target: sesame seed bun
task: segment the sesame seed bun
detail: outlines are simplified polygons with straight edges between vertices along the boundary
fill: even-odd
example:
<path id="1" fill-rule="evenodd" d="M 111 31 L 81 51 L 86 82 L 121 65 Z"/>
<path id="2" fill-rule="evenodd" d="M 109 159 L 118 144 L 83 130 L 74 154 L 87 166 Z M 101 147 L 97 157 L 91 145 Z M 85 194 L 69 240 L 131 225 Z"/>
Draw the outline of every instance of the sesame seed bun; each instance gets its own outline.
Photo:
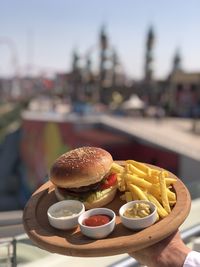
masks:
<path id="1" fill-rule="evenodd" d="M 55 162 L 52 166 L 50 173 L 50 179 L 53 184 L 59 187 L 64 188 L 73 188 L 78 187 L 87 186 L 91 184 L 94 184 L 102 180 L 103 178 L 109 171 L 113 162 L 113 159 L 110 153 L 105 150 L 101 148 L 93 147 L 82 147 L 70 151 L 60 156 Z"/>

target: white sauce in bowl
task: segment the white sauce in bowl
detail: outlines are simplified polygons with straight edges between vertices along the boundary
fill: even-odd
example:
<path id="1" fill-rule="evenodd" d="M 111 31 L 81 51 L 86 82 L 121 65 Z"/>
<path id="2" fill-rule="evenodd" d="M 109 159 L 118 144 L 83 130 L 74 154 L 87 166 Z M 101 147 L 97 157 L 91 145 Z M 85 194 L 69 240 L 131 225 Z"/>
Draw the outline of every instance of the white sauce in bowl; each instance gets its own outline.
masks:
<path id="1" fill-rule="evenodd" d="M 54 211 L 53 211 L 51 215 L 56 218 L 65 218 L 70 216 L 71 217 L 75 216 L 81 211 L 72 207 L 71 209 L 58 209 Z"/>

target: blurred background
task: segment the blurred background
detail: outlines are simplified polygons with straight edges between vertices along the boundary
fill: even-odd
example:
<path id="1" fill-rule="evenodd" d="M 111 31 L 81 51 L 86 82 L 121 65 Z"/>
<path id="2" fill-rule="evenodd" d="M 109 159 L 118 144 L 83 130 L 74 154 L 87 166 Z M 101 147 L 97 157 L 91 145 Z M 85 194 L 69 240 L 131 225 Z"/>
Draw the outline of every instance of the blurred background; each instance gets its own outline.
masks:
<path id="1" fill-rule="evenodd" d="M 200 23 L 200 2 L 196 0 L 186 1 L 176 0 L 162 1 L 156 0 L 144 1 L 126 0 L 122 1 L 62 0 L 28 0 L 0 0 L 0 155 L 0 211 L 4 214 L 10 211 L 22 211 L 31 194 L 41 185 L 48 180 L 49 169 L 56 157 L 69 150 L 81 146 L 100 146 L 112 153 L 114 160 L 134 159 L 166 168 L 182 179 L 188 188 L 194 202 L 199 200 L 200 192 L 199 174 L 200 170 L 200 59 L 199 55 L 200 39 L 199 27 Z"/>

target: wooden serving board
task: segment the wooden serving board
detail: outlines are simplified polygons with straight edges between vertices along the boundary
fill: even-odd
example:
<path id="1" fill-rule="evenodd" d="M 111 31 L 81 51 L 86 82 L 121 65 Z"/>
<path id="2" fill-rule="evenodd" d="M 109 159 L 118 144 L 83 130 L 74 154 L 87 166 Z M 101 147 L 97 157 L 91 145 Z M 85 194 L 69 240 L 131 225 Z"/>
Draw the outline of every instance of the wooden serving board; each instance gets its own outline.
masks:
<path id="1" fill-rule="evenodd" d="M 177 196 L 177 202 L 170 214 L 166 217 L 146 229 L 135 232 L 124 227 L 121 222 L 118 212 L 120 206 L 125 203 L 120 198 L 119 192 L 113 201 L 107 207 L 116 212 L 116 226 L 114 230 L 107 238 L 95 240 L 85 237 L 80 231 L 79 227 L 73 230 L 58 230 L 50 226 L 47 215 L 47 208 L 57 201 L 54 191 L 54 186 L 50 181 L 41 186 L 31 197 L 24 209 L 23 220 L 25 230 L 31 240 L 39 247 L 50 252 L 64 255 L 84 257 L 88 257 L 109 256 L 136 251 L 154 244 L 160 241 L 178 229 L 180 225 L 184 222 L 190 211 L 191 201 L 190 195 L 187 189 L 180 179 L 178 179 L 173 173 L 170 177 L 174 177 L 178 180 L 174 185 L 174 190 Z"/>

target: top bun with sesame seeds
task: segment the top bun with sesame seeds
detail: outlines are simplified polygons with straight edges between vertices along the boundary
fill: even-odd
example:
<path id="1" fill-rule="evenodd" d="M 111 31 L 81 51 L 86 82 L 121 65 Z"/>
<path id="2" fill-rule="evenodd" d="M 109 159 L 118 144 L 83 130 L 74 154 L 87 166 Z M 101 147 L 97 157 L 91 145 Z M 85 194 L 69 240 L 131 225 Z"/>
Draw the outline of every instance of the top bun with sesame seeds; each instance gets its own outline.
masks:
<path id="1" fill-rule="evenodd" d="M 60 187 L 66 188 L 70 188 L 86 186 L 101 181 L 103 177 L 107 174 L 110 169 L 113 162 L 111 154 L 105 150 L 100 148 L 94 147 L 82 147 L 70 151 L 62 155 L 56 160 L 51 169 L 50 174 L 50 180 L 55 184 Z"/>
<path id="2" fill-rule="evenodd" d="M 107 151 L 101 148 L 95 147 L 83 147 L 72 150 L 62 155 L 55 161 L 50 170 L 50 178 L 51 182 L 55 185 L 55 191 L 56 195 L 59 200 L 68 199 L 78 199 L 85 203 L 86 209 L 103 206 L 110 202 L 114 197 L 117 189 L 116 182 L 116 175 L 110 172 L 113 161 L 111 154 Z"/>

